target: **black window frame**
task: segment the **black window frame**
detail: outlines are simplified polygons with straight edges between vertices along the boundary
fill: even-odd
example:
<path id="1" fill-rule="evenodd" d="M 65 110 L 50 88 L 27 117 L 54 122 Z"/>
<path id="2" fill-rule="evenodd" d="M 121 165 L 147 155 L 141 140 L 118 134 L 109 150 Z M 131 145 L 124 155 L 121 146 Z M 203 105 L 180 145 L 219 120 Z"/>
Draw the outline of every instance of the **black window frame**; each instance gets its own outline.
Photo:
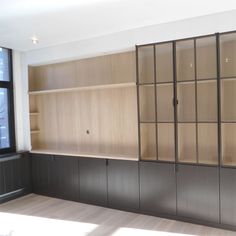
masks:
<path id="1" fill-rule="evenodd" d="M 15 130 L 15 125 L 14 106 L 14 93 L 13 74 L 13 66 L 12 53 L 12 49 L 7 48 L 0 46 L 0 48 L 4 49 L 8 51 L 8 63 L 9 77 L 9 81 L 0 81 L 0 88 L 6 88 L 8 92 L 8 114 L 9 134 L 9 147 L 7 148 L 1 148 L 0 146 L 0 155 L 3 154 L 14 152 L 16 152 Z"/>

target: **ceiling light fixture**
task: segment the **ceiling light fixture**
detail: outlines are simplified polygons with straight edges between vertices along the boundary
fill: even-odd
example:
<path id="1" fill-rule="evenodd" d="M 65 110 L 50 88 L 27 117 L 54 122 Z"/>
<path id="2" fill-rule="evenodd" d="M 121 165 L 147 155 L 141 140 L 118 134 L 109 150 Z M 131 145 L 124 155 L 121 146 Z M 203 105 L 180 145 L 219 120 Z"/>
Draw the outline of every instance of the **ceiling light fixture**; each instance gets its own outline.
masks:
<path id="1" fill-rule="evenodd" d="M 34 36 L 31 38 L 33 44 L 38 44 L 39 42 L 38 38 Z"/>

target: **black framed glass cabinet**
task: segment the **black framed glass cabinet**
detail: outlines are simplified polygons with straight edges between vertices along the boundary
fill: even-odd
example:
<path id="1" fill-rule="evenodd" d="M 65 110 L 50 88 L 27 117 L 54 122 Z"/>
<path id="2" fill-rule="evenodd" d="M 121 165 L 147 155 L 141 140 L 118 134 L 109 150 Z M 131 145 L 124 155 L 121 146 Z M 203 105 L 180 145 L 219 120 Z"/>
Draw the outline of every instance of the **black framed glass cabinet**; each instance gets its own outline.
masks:
<path id="1" fill-rule="evenodd" d="M 236 96 L 236 32 L 228 32 L 158 43 L 136 46 L 138 108 L 139 112 L 140 170 L 140 206 L 144 211 L 175 215 L 207 222 L 236 226 L 236 203 L 232 200 L 236 198 L 236 168 L 236 110 L 235 106 Z"/>

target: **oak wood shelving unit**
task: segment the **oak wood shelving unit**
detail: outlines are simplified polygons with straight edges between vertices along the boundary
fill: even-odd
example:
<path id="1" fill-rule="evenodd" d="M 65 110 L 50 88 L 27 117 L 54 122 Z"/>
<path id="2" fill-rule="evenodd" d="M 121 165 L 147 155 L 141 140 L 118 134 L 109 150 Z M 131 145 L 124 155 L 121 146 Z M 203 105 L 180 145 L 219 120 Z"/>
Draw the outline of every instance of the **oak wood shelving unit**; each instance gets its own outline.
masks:
<path id="1" fill-rule="evenodd" d="M 58 155 L 95 157 L 102 158 L 130 160 L 138 160 L 137 110 L 136 95 L 135 70 L 135 52 L 127 52 L 110 55 L 107 55 L 98 57 L 47 65 L 29 67 L 29 91 L 31 139 L 32 153 L 44 153 Z"/>

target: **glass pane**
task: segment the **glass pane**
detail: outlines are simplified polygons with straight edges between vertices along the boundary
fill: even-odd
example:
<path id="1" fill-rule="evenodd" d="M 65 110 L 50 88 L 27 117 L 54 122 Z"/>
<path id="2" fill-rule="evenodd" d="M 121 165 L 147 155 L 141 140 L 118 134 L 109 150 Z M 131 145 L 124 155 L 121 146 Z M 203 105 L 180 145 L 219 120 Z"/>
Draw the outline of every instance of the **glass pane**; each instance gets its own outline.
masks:
<path id="1" fill-rule="evenodd" d="M 154 46 L 143 46 L 138 48 L 138 63 L 139 79 L 139 83 L 154 83 Z"/>
<path id="2" fill-rule="evenodd" d="M 199 163 L 208 164 L 217 164 L 218 162 L 218 148 L 217 150 L 218 144 L 218 139 L 217 124 L 211 124 L 207 123 L 209 124 L 198 124 L 198 153 Z"/>
<path id="3" fill-rule="evenodd" d="M 154 85 L 142 85 L 144 86 L 139 86 L 140 108 L 140 118 L 141 122 L 155 122 L 155 89 Z"/>
<path id="4" fill-rule="evenodd" d="M 155 160 L 157 159 L 156 150 L 156 125 L 154 124 L 141 124 L 140 134 L 141 136 L 141 159 L 144 160 Z"/>
<path id="5" fill-rule="evenodd" d="M 170 43 L 166 44 L 160 44 L 156 45 L 156 73 L 157 79 L 156 77 L 157 82 L 164 82 L 173 81 L 173 53 L 172 44 Z"/>
<path id="6" fill-rule="evenodd" d="M 185 162 L 196 163 L 196 124 L 178 124 L 178 154 L 179 162 Z"/>
<path id="7" fill-rule="evenodd" d="M 221 120 L 224 121 L 236 121 L 236 106 L 232 105 L 233 102 L 236 101 L 236 79 L 228 80 L 222 80 L 221 83 Z"/>
<path id="8" fill-rule="evenodd" d="M 157 121 L 162 122 L 170 121 L 174 121 L 174 116 L 173 97 L 173 85 L 171 84 L 160 84 L 156 86 L 157 98 Z"/>
<path id="9" fill-rule="evenodd" d="M 158 160 L 167 161 L 175 161 L 175 141 L 174 128 L 174 124 L 168 124 L 170 123 L 164 124 L 160 124 L 159 122 L 158 127 Z"/>
<path id="10" fill-rule="evenodd" d="M 236 124 L 234 123 L 225 123 L 223 124 L 222 125 L 222 130 L 221 128 L 222 134 L 222 160 L 224 165 L 232 165 L 236 166 Z"/>
<path id="11" fill-rule="evenodd" d="M 216 65 L 217 64 L 216 59 L 216 37 L 205 37 L 196 40 L 196 46 L 197 74 L 197 79 L 199 79 L 216 78 L 217 74 Z"/>
<path id="12" fill-rule="evenodd" d="M 0 81 L 8 81 L 10 80 L 9 75 L 9 51 L 6 49 L 0 48 Z"/>
<path id="13" fill-rule="evenodd" d="M 0 88 L 0 148 L 7 148 L 10 146 L 9 135 L 9 125 L 8 108 L 8 90 L 5 88 Z"/>
<path id="14" fill-rule="evenodd" d="M 217 121 L 217 84 L 216 80 L 212 81 L 203 81 L 197 82 L 197 99 L 198 117 L 198 121 L 202 122 L 207 121 Z"/>
<path id="15" fill-rule="evenodd" d="M 188 83 L 182 83 L 177 85 L 178 107 L 178 121 L 183 122 L 192 122 L 196 120 L 196 115 L 195 109 L 196 111 L 195 104 L 195 82 L 190 82 Z"/>
<path id="16" fill-rule="evenodd" d="M 180 81 L 193 80 L 195 79 L 194 60 L 194 41 L 192 40 L 184 40 L 186 41 L 181 41 L 176 43 L 176 62 L 177 76 L 177 80 Z"/>
<path id="17" fill-rule="evenodd" d="M 235 33 L 233 34 L 228 34 L 220 35 L 220 55 L 221 73 L 221 77 L 231 77 L 236 75 L 236 35 Z"/>

